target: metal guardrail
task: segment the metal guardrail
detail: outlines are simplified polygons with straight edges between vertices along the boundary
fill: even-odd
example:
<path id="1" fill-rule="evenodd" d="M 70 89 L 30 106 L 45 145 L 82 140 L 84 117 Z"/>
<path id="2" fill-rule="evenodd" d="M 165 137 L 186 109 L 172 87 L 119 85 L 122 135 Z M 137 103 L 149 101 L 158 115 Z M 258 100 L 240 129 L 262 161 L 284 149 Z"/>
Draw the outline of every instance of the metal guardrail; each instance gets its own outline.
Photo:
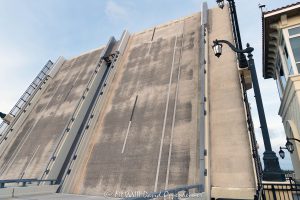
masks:
<path id="1" fill-rule="evenodd" d="M 23 108 L 27 105 L 29 101 L 35 94 L 43 83 L 47 76 L 49 71 L 50 71 L 53 66 L 53 62 L 50 60 L 49 60 L 33 81 L 14 106 L 9 113 L 11 115 L 15 118 L 19 116 L 22 112 Z M 3 121 L 0 125 L 0 136 L 3 136 L 0 143 L 5 139 L 7 134 L 5 134 L 6 131 L 10 125 L 9 125 Z"/>
<path id="2" fill-rule="evenodd" d="M 289 183 L 263 183 L 259 193 L 258 194 L 254 199 L 257 200 L 300 200 L 300 184 L 296 184 L 293 180 L 292 178 L 288 179 L 290 180 Z"/>
<path id="3" fill-rule="evenodd" d="M 248 100 L 247 91 L 245 80 L 245 78 L 243 74 L 241 74 L 240 77 L 243 95 L 244 104 L 246 111 L 246 116 L 248 131 L 250 135 L 250 140 L 252 151 L 252 156 L 254 161 L 255 167 L 256 176 L 257 184 L 257 191 L 258 193 L 261 186 L 263 171 L 259 154 L 257 148 L 257 143 L 255 135 L 254 126 L 251 113 L 251 108 Z M 243 49 L 242 44 L 239 27 L 236 10 L 235 3 L 234 1 L 229 1 L 230 18 L 231 18 L 232 29 L 234 37 L 235 46 L 239 49 Z M 245 64 L 245 56 L 242 54 L 236 54 L 239 67 L 241 68 L 245 68 L 247 64 L 246 62 Z"/>
<path id="4" fill-rule="evenodd" d="M 9 179 L 5 180 L 0 180 L 0 189 L 3 188 L 5 188 L 5 184 L 19 184 L 17 185 L 21 184 L 22 187 L 26 187 L 28 185 L 26 184 L 31 184 L 36 183 L 38 185 L 43 182 L 49 182 L 50 185 L 52 185 L 56 184 L 57 180 L 48 180 L 32 179 Z"/>
<path id="5" fill-rule="evenodd" d="M 182 186 L 172 189 L 165 190 L 158 192 L 149 193 L 137 194 L 133 194 L 131 195 L 135 197 L 128 197 L 123 199 L 126 200 L 146 200 L 158 198 L 172 197 L 173 200 L 176 200 L 180 198 L 188 198 L 190 195 L 190 190 L 195 189 L 196 189 L 203 192 L 204 188 L 202 184 L 196 184 L 194 185 L 190 185 Z M 180 192 L 184 192 L 183 195 L 180 195 Z M 124 195 L 126 195 L 125 193 Z M 116 197 L 117 199 L 117 196 Z"/>
<path id="6" fill-rule="evenodd" d="M 243 92 L 243 96 L 244 104 L 246 109 L 246 113 L 248 130 L 250 135 L 252 151 L 252 156 L 254 160 L 256 175 L 257 185 L 258 183 L 258 188 L 261 186 L 262 182 L 262 176 L 263 172 L 260 157 L 257 148 L 257 143 L 255 135 L 253 122 L 251 112 L 251 108 L 248 99 L 247 95 L 246 86 L 245 80 L 243 75 L 241 75 L 241 80 Z"/>

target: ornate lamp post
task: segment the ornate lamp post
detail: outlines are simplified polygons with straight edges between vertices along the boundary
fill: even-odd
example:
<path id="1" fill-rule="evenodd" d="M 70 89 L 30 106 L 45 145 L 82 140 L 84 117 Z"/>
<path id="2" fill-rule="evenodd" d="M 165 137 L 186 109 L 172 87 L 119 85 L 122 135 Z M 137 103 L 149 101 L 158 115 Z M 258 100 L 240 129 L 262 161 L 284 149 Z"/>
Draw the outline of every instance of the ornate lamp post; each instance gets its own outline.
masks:
<path id="1" fill-rule="evenodd" d="M 294 145 L 288 140 L 285 145 L 287 149 L 290 153 L 293 153 L 294 149 Z"/>
<path id="2" fill-rule="evenodd" d="M 290 140 L 294 140 L 295 141 L 300 142 L 300 140 L 295 138 L 288 138 L 287 136 L 286 140 L 287 138 L 287 141 L 285 145 L 285 147 L 280 147 L 280 149 L 279 154 L 282 159 L 284 159 L 285 155 L 284 151 L 281 149 L 286 149 L 292 154 L 294 151 L 294 146 L 292 142 L 290 142 Z"/>
<path id="3" fill-rule="evenodd" d="M 229 6 L 231 17 L 231 22 L 233 30 L 233 32 L 235 40 L 235 44 L 236 48 L 241 49 L 243 49 L 241 39 L 239 27 L 237 16 L 235 3 L 234 0 L 227 0 L 229 4 Z M 244 54 L 242 53 L 238 53 L 239 67 L 242 68 L 246 68 L 248 67 L 246 58 Z M 218 4 L 219 8 L 223 9 L 225 5 L 225 1 L 223 0 L 216 0 L 217 4 Z"/>
<path id="4" fill-rule="evenodd" d="M 224 7 L 224 0 L 218 0 L 216 1 L 218 5 L 222 10 Z"/>
<path id="5" fill-rule="evenodd" d="M 272 149 L 268 130 L 266 120 L 259 86 L 256 72 L 255 65 L 252 53 L 254 49 L 248 43 L 246 49 L 241 49 L 237 48 L 227 40 L 215 40 L 212 47 L 216 56 L 219 57 L 221 56 L 222 52 L 223 43 L 227 44 L 234 52 L 242 54 L 247 53 L 248 61 L 248 66 L 250 70 L 252 79 L 255 96 L 261 127 L 264 145 L 265 147 L 265 151 L 263 154 L 264 167 L 263 176 L 263 180 L 278 181 L 284 181 L 285 179 L 284 175 L 281 170 L 279 164 L 278 159 L 275 152 L 272 151 Z"/>
<path id="6" fill-rule="evenodd" d="M 288 149 L 285 147 L 280 147 L 280 149 L 279 154 L 282 159 L 284 159 L 285 155 L 285 151 L 284 153 L 283 149 Z"/>

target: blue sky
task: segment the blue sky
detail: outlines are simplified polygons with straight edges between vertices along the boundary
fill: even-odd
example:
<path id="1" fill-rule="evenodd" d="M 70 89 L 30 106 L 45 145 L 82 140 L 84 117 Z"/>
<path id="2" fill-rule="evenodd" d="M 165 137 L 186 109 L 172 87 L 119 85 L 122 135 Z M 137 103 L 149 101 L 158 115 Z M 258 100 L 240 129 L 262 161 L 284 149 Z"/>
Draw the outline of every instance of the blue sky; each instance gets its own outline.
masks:
<path id="1" fill-rule="evenodd" d="M 110 36 L 120 37 L 123 30 L 127 29 L 131 32 L 135 32 L 200 11 L 202 0 L 101 0 L 25 0 L 0 0 L 0 82 L 1 88 L 0 111 L 8 113 L 48 59 L 55 61 L 61 55 L 67 58 L 77 55 L 105 44 Z M 249 42 L 255 49 L 254 56 L 256 63 L 267 119 L 273 146 L 273 150 L 277 153 L 280 145 L 284 146 L 285 142 L 284 132 L 280 118 L 278 115 L 279 103 L 275 80 L 263 80 L 261 74 L 262 53 L 261 34 L 261 15 L 257 3 L 266 4 L 268 11 L 298 1 L 292 0 L 236 0 L 237 9 L 243 43 Z M 256 107 L 252 91 L 250 91 L 249 96 L 253 112 L 257 138 L 260 145 L 260 151 L 263 152 L 263 147 L 257 114 L 255 111 Z M 291 164 L 289 159 L 280 160 L 283 169 L 291 169 Z M 216 7 L 215 0 L 207 0 L 209 7 Z"/>

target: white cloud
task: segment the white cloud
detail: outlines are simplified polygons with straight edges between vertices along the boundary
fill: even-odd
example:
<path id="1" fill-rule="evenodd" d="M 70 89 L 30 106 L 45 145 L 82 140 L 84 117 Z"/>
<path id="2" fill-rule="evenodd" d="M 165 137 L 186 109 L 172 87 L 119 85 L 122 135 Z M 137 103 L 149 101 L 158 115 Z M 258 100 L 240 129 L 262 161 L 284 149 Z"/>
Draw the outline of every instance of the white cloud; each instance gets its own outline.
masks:
<path id="1" fill-rule="evenodd" d="M 19 50 L 10 48 L 9 46 L 1 46 L 0 49 L 0 84 L 2 87 L 1 91 L 3 95 L 1 100 L 0 101 L 1 105 L 0 106 L 1 110 L 6 111 L 6 112 L 10 109 L 12 104 L 10 100 L 14 99 L 14 95 L 15 91 L 12 91 L 12 88 L 16 89 L 15 85 L 16 85 L 14 81 L 11 80 L 15 79 L 15 73 L 18 73 L 18 71 L 22 70 L 23 63 L 28 63 L 26 57 Z"/>
<path id="2" fill-rule="evenodd" d="M 114 20 L 127 19 L 129 13 L 126 8 L 121 6 L 121 5 L 117 3 L 112 0 L 109 0 L 106 5 L 105 9 L 105 13 L 110 19 Z"/>
<path id="3" fill-rule="evenodd" d="M 25 53 L 19 50 L 20 49 L 13 48 L 9 45 L 3 45 L 3 42 L 0 48 L 0 67 L 3 68 L 7 68 L 9 69 L 14 68 L 18 68 L 18 67 L 28 63 L 28 59 L 27 58 L 24 54 Z"/>
<path id="4" fill-rule="evenodd" d="M 31 82 L 39 70 L 39 67 L 35 68 L 37 57 L 36 52 L 43 53 L 36 49 L 27 45 L 19 45 L 13 42 L 6 41 L 4 40 L 0 40 L 1 45 L 0 48 L 0 80 L 1 92 L 0 107 L 0 111 L 8 113 L 10 110 L 20 97 Z"/>

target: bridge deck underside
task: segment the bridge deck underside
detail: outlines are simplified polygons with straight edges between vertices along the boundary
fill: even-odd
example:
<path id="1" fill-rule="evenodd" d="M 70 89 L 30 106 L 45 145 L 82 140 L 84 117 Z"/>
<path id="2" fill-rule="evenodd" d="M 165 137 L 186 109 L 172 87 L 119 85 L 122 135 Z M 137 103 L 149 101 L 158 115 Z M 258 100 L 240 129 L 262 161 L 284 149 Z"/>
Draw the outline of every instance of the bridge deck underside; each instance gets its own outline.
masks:
<path id="1" fill-rule="evenodd" d="M 199 81 L 198 73 L 199 67 L 199 39 L 200 13 L 187 18 L 133 35 L 130 39 L 121 63 L 118 68 L 109 93 L 105 110 L 100 115 L 94 129 L 93 138 L 86 153 L 86 159 L 75 173 L 69 176 L 76 176 L 69 192 L 81 194 L 100 195 L 106 192 L 127 191 L 156 191 L 181 185 L 199 183 L 198 172 L 198 159 L 197 104 Z"/>
<path id="2" fill-rule="evenodd" d="M 40 178 L 45 170 L 50 158 L 63 131 L 74 111 L 76 106 L 79 101 L 94 70 L 100 57 L 101 50 L 97 50 L 90 53 L 82 55 L 73 59 L 66 61 L 62 66 L 59 71 L 53 79 L 42 95 L 34 106 L 31 112 L 20 128 L 14 135 L 9 137 L 15 137 L 0 157 L 0 179 L 33 178 Z"/>

